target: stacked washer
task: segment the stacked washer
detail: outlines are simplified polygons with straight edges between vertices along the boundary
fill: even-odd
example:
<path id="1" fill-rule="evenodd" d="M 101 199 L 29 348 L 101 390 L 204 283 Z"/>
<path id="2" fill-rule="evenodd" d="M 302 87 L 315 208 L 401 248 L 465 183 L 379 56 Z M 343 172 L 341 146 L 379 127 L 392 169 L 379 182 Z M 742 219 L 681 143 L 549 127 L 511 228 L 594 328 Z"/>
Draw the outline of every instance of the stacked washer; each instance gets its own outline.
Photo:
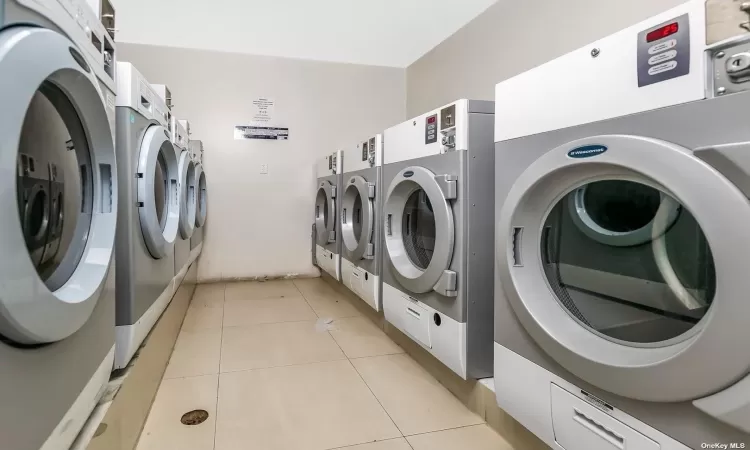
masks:
<path id="1" fill-rule="evenodd" d="M 117 347 L 115 368 L 125 367 L 168 304 L 174 292 L 175 258 L 174 245 L 178 233 L 179 217 L 179 188 L 178 159 L 168 131 L 169 111 L 165 103 L 132 64 L 117 62 L 117 136 L 116 143 L 119 178 L 123 183 L 119 193 L 120 205 L 117 234 Z"/>
<path id="2" fill-rule="evenodd" d="M 341 197 L 341 251 L 341 277 L 344 284 L 377 311 L 381 311 L 380 276 L 382 261 L 380 255 L 382 222 L 380 218 L 380 187 L 383 147 L 383 135 L 379 134 L 342 152 L 343 158 L 342 170 L 343 178 Z"/>
<path id="3" fill-rule="evenodd" d="M 315 202 L 315 260 L 317 265 L 337 281 L 341 281 L 341 263 L 340 259 L 342 242 L 339 223 L 340 209 L 339 192 L 342 185 L 343 153 L 339 151 L 319 159 L 316 164 L 317 177 L 317 190 Z"/>
<path id="4" fill-rule="evenodd" d="M 407 121 L 385 131 L 382 185 L 386 190 L 383 200 L 384 239 L 385 247 L 383 266 L 383 306 L 386 319 L 409 336 L 464 379 L 492 376 L 493 272 L 494 145 L 493 140 L 493 102 L 460 100 L 454 103 Z"/>
<path id="5" fill-rule="evenodd" d="M 750 326 L 750 304 L 745 297 L 750 287 L 744 256 L 750 253 L 750 129 L 747 122 L 747 106 L 750 102 L 750 39 L 731 41 L 705 49 L 705 4 L 694 0 L 496 86 L 496 195 L 497 203 L 495 388 L 499 405 L 552 447 L 570 449 L 625 449 L 746 448 L 750 447 Z"/>
<path id="6" fill-rule="evenodd" d="M 113 255 L 117 214 L 117 177 L 113 137 L 115 82 L 104 61 L 104 43 L 114 57 L 114 45 L 98 18 L 83 1 L 8 1 L 0 2 L 0 96 L 3 110 L 0 125 L 0 163 L 3 169 L 1 242 L 0 275 L 0 430 L 3 449 L 27 450 L 68 448 L 96 405 L 108 381 L 114 357 L 115 268 Z"/>
<path id="7" fill-rule="evenodd" d="M 194 231 L 191 237 L 190 242 L 191 253 L 190 254 L 190 262 L 194 261 L 199 255 L 203 246 L 204 228 L 207 216 L 207 200 L 206 177 L 203 167 L 203 143 L 199 140 L 191 140 L 189 143 L 189 152 L 194 164 L 195 176 L 194 180 L 196 192 L 196 210 L 194 226 Z"/>

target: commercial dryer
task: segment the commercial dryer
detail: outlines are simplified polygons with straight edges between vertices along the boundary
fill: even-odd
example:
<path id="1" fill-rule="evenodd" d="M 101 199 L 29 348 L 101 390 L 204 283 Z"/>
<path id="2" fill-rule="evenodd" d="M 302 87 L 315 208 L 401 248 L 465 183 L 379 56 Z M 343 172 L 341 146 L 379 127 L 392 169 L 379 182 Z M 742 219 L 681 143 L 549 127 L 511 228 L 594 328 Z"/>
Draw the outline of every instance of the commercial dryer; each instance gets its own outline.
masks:
<path id="1" fill-rule="evenodd" d="M 207 204 L 208 200 L 207 193 L 206 176 L 203 165 L 203 142 L 199 140 L 191 140 L 189 143 L 189 151 L 194 164 L 196 199 L 195 198 L 196 207 L 195 220 L 193 233 L 190 239 L 190 262 L 195 261 L 202 251 L 203 245 L 204 231 L 207 218 Z"/>
<path id="2" fill-rule="evenodd" d="M 123 184 L 120 190 L 117 238 L 117 348 L 115 366 L 121 368 L 126 366 L 171 300 L 174 290 L 174 245 L 178 234 L 179 216 L 178 162 L 168 127 L 170 115 L 167 105 L 135 67 L 131 63 L 117 62 L 118 95 L 117 100 L 117 133 L 116 146 L 118 161 L 118 175 Z"/>
<path id="3" fill-rule="evenodd" d="M 744 255 L 750 252 L 750 128 L 747 124 L 747 106 L 750 102 L 750 40 L 737 40 L 706 49 L 705 4 L 694 0 L 497 85 L 496 94 L 496 272 L 495 385 L 499 405 L 552 447 L 570 449 L 630 449 L 741 448 L 750 446 L 750 327 L 750 305 L 745 298 L 750 286 Z"/>
<path id="4" fill-rule="evenodd" d="M 464 379 L 492 376 L 493 275 L 493 237 L 494 179 L 493 102 L 463 99 L 429 112 L 386 130 L 382 173 L 384 242 L 383 263 L 383 307 L 386 320 L 401 330 Z"/>
<path id="5" fill-rule="evenodd" d="M 315 256 L 318 266 L 337 281 L 341 281 L 341 252 L 342 240 L 339 219 L 341 211 L 339 194 L 342 184 L 343 153 L 339 151 L 319 159 L 316 164 L 317 178 L 317 192 L 315 198 Z"/>
<path id="6" fill-rule="evenodd" d="M 341 196 L 341 238 L 342 242 L 341 265 L 342 283 L 377 311 L 381 311 L 380 276 L 382 261 L 380 254 L 382 245 L 381 240 L 382 221 L 380 217 L 381 211 L 381 176 L 383 141 L 382 134 L 381 133 L 343 151 L 343 180 Z"/>

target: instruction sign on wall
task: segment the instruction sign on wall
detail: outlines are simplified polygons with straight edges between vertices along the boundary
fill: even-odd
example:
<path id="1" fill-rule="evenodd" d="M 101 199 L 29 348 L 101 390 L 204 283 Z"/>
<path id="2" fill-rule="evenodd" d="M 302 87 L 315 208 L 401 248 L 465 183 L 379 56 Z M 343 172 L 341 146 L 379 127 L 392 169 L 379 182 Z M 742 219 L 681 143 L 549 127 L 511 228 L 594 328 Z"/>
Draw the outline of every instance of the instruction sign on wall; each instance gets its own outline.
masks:
<path id="1" fill-rule="evenodd" d="M 276 122 L 275 111 L 276 103 L 274 99 L 267 97 L 258 97 L 251 101 L 251 117 L 248 125 L 239 125 L 234 127 L 234 140 L 241 140 L 257 139 L 268 140 L 289 140 L 289 129 L 286 127 L 279 127 Z"/>
<path id="2" fill-rule="evenodd" d="M 251 124 L 260 126 L 269 124 L 273 120 L 275 104 L 275 100 L 268 98 L 257 98 L 252 101 L 252 113 Z"/>
<path id="3" fill-rule="evenodd" d="M 235 126 L 234 133 L 234 139 L 237 140 L 261 139 L 268 140 L 289 140 L 289 128 L 271 127 L 264 127 L 254 126 L 250 126 Z"/>

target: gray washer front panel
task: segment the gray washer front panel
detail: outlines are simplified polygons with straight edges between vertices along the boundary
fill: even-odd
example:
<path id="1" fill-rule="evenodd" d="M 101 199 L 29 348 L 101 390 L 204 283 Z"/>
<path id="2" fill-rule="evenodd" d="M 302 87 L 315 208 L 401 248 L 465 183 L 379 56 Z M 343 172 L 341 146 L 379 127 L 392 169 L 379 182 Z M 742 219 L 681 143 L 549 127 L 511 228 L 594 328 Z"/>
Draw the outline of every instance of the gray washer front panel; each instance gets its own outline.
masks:
<path id="1" fill-rule="evenodd" d="M 381 187 L 388 187 L 395 177 L 404 167 L 415 166 L 423 167 L 439 175 L 457 175 L 457 198 L 451 201 L 455 224 L 455 244 L 452 261 L 448 269 L 457 272 L 457 297 L 449 298 L 432 291 L 422 294 L 412 293 L 401 287 L 392 272 L 394 268 L 387 251 L 383 251 L 382 280 L 458 322 L 467 324 L 467 377 L 476 379 L 492 376 L 493 370 L 492 338 L 494 301 L 493 297 L 494 241 L 494 212 L 495 153 L 491 143 L 487 143 L 486 136 L 491 135 L 494 125 L 494 114 L 470 114 L 469 119 L 469 151 L 452 152 L 384 165 L 382 171 Z M 385 199 L 381 195 L 380 210 Z"/>
<path id="2" fill-rule="evenodd" d="M 750 102 L 750 91 L 704 101 L 694 102 L 639 114 L 502 142 L 496 143 L 496 215 L 500 211 L 504 199 L 521 173 L 541 155 L 563 144 L 587 137 L 611 134 L 628 134 L 664 140 L 691 149 L 722 144 L 750 141 L 750 128 L 747 124 L 747 106 Z M 567 371 L 542 350 L 523 328 L 506 298 L 500 283 L 495 283 L 495 342 L 591 393 L 658 430 L 690 447 L 699 449 L 706 442 L 750 442 L 750 436 L 703 413 L 690 402 L 664 403 L 639 401 L 619 396 L 590 385 Z"/>
<path id="3" fill-rule="evenodd" d="M 156 260 L 150 254 L 143 237 L 136 203 L 137 195 L 136 175 L 143 136 L 148 126 L 157 123 L 146 119 L 135 110 L 125 107 L 116 107 L 117 134 L 116 145 L 118 180 L 120 180 L 118 222 L 116 242 L 117 268 L 117 316 L 116 325 L 121 326 L 135 324 L 169 285 L 175 274 L 175 261 L 174 251 L 168 251 L 163 258 Z"/>
<path id="4" fill-rule="evenodd" d="M 380 166 L 342 174 L 342 178 L 344 182 L 355 176 L 361 176 L 366 182 L 375 184 L 375 198 L 371 200 L 373 203 L 373 225 L 372 242 L 374 245 L 374 258 L 369 260 L 361 258 L 355 261 L 352 260 L 350 253 L 343 243 L 343 236 L 341 245 L 342 253 L 342 258 L 345 258 L 357 266 L 376 276 L 380 275 L 380 271 L 382 266 L 382 258 L 380 257 L 382 224 L 380 203 L 381 201 L 382 192 L 380 181 L 382 175 Z M 338 201 L 343 203 L 344 193 L 346 186 L 342 181 L 342 192 L 337 193 Z M 362 199 L 363 202 L 369 199 Z"/>
<path id="5" fill-rule="evenodd" d="M 328 181 L 331 185 L 336 186 L 336 196 L 334 200 L 335 208 L 335 217 L 333 218 L 335 225 L 335 242 L 322 246 L 324 249 L 334 253 L 334 254 L 341 255 L 342 245 L 341 229 L 340 225 L 341 209 L 341 195 L 342 197 L 341 189 L 343 182 L 343 175 L 339 174 L 340 175 L 331 175 L 317 179 L 317 185 L 319 186 L 321 182 Z M 317 194 L 317 188 L 316 190 L 316 196 Z"/>
<path id="6" fill-rule="evenodd" d="M 115 331 L 112 325 L 115 318 L 115 259 L 114 256 L 108 270 L 101 295 L 88 320 L 77 332 L 62 341 L 38 347 L 24 348 L 8 345 L 4 340 L 0 341 L 0 397 L 5 405 L 17 405 L 12 408 L 0 408 L 0 435 L 2 439 L 2 448 L 13 449 L 37 449 L 41 447 L 77 398 L 114 345 L 115 341 Z M 33 24 L 60 31 L 47 19 L 22 7 L 13 1 L 7 2 L 0 0 L 0 29 L 21 20 L 25 24 Z"/>

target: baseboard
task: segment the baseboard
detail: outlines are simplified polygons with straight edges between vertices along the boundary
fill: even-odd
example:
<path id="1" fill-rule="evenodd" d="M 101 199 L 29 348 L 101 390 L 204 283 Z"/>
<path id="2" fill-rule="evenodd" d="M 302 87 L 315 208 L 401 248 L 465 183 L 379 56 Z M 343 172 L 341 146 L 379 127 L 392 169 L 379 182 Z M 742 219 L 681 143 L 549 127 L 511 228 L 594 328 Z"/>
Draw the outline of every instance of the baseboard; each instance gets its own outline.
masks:
<path id="1" fill-rule="evenodd" d="M 356 308 L 383 330 L 393 341 L 403 348 L 406 352 L 472 411 L 484 419 L 487 423 L 491 427 L 516 449 L 531 450 L 549 450 L 548 446 L 513 418 L 498 407 L 495 393 L 486 385 L 494 383 L 490 380 L 464 380 L 409 337 L 386 321 L 382 312 L 376 312 L 365 303 L 354 293 L 323 271 L 321 278 L 344 297 Z"/>
<path id="2" fill-rule="evenodd" d="M 88 446 L 88 450 L 134 450 L 136 446 L 167 365 L 195 289 L 195 284 L 187 281 L 195 278 L 196 264 L 194 263 L 172 300 L 125 370 L 125 378 L 110 405 L 95 435 Z"/>

